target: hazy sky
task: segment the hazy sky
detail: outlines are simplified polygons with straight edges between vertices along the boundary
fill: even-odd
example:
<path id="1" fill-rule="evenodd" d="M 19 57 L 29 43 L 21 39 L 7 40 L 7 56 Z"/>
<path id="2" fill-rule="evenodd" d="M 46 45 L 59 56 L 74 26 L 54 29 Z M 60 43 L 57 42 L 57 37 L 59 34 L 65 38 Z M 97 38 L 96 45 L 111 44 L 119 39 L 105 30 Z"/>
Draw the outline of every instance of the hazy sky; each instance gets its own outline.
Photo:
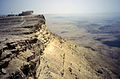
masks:
<path id="1" fill-rule="evenodd" d="M 44 13 L 44 14 L 47 13 L 55 13 L 53 14 L 60 13 L 105 13 L 103 12 L 107 13 L 106 12 L 110 13 L 111 11 L 111 13 L 116 12 L 120 12 L 120 0 L 0 0 L 0 14 L 16 13 L 18 13 L 22 11 L 28 10 L 32 10 L 36 12 L 34 13 L 41 13 L 39 14 Z"/>

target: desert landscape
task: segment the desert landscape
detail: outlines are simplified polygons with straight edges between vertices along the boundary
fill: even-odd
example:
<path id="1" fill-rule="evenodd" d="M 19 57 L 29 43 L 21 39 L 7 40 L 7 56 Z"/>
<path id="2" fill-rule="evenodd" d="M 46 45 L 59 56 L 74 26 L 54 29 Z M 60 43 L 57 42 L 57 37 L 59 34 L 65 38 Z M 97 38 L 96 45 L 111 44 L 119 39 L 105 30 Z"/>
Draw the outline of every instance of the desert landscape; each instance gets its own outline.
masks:
<path id="1" fill-rule="evenodd" d="M 0 0 L 0 79 L 120 79 L 120 0 Z"/>
<path id="2" fill-rule="evenodd" d="M 90 23 L 91 27 L 84 27 L 77 25 L 78 19 L 76 22 L 76 18 L 71 20 L 66 17 L 65 18 L 61 17 L 52 17 L 41 15 L 32 15 L 18 16 L 14 15 L 16 16 L 1 16 L 0 21 L 0 74 L 0 78 L 3 79 L 119 79 L 120 77 L 120 72 L 118 53 L 119 47 L 112 46 L 104 44 L 104 40 L 97 37 L 102 37 L 106 35 L 106 39 L 108 39 L 113 36 L 111 36 L 103 32 L 103 34 L 99 33 L 92 33 L 88 31 L 91 31 L 92 26 L 97 26 L 97 24 L 91 24 Z M 109 48 L 111 48 L 111 50 L 118 51 L 116 52 L 111 54 L 109 53 L 110 49 Z M 104 29 L 101 27 L 96 27 L 96 29 Z M 83 23 L 87 21 L 82 21 Z M 46 19 L 44 18 L 47 17 Z"/>
<path id="3" fill-rule="evenodd" d="M 119 60 L 120 52 L 119 53 L 120 47 L 120 43 L 119 39 L 120 35 L 120 31 L 117 29 L 120 29 L 120 16 L 116 14 L 117 15 L 107 14 L 109 15 L 105 14 L 89 15 L 69 15 L 65 14 L 67 15 L 46 15 L 47 20 L 47 24 L 48 26 L 52 32 L 57 34 L 66 39 L 74 42 L 75 43 L 90 49 L 97 51 L 102 54 L 112 57 L 114 59 L 115 59 Z"/>

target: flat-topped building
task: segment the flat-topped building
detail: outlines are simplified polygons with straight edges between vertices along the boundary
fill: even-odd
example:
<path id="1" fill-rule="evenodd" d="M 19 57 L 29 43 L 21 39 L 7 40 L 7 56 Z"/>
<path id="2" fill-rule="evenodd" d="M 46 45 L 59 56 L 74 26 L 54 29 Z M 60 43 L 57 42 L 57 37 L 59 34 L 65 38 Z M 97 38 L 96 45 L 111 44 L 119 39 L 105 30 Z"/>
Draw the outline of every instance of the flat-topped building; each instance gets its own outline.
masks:
<path id="1" fill-rule="evenodd" d="M 21 16 L 32 15 L 33 13 L 33 11 L 24 11 L 20 14 L 18 15 Z"/>

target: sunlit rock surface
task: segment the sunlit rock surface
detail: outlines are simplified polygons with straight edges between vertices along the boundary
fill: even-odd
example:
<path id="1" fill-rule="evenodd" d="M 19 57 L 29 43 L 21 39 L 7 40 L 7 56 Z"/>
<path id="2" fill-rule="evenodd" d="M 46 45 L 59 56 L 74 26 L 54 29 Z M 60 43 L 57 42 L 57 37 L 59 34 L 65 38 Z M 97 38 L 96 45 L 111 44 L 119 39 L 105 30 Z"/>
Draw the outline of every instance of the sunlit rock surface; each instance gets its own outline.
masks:
<path id="1" fill-rule="evenodd" d="M 30 16 L 21 16 L 1 17 L 0 20 L 0 79 L 119 79 L 120 77 L 120 72 L 116 65 L 112 65 L 108 63 L 114 63 L 112 59 L 106 57 L 101 55 L 94 50 L 89 49 L 76 45 L 69 41 L 67 41 L 56 35 L 50 32 L 46 25 L 45 24 L 45 19 L 43 15 L 34 15 Z"/>

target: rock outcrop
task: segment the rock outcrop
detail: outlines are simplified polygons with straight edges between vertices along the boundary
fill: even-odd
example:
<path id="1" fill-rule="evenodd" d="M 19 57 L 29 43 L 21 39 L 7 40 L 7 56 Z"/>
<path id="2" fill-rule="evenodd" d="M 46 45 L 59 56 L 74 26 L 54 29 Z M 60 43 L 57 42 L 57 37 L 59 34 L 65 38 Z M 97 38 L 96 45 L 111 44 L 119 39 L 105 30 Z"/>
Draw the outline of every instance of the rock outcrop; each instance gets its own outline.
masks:
<path id="1" fill-rule="evenodd" d="M 71 42 L 65 40 L 61 38 L 61 37 L 51 33 L 45 24 L 45 19 L 43 15 L 35 15 L 33 16 L 25 16 L 5 17 L 0 19 L 1 23 L 1 27 L 4 27 L 6 28 L 1 30 L 0 31 L 1 35 L 0 44 L 1 44 L 0 49 L 0 79 L 119 79 L 119 77 L 117 76 L 119 72 L 114 73 L 115 69 L 105 61 L 104 60 L 104 56 L 103 56 L 96 52 L 92 50 L 82 47 L 76 45 Z M 4 26 L 9 26 L 8 29 Z"/>

